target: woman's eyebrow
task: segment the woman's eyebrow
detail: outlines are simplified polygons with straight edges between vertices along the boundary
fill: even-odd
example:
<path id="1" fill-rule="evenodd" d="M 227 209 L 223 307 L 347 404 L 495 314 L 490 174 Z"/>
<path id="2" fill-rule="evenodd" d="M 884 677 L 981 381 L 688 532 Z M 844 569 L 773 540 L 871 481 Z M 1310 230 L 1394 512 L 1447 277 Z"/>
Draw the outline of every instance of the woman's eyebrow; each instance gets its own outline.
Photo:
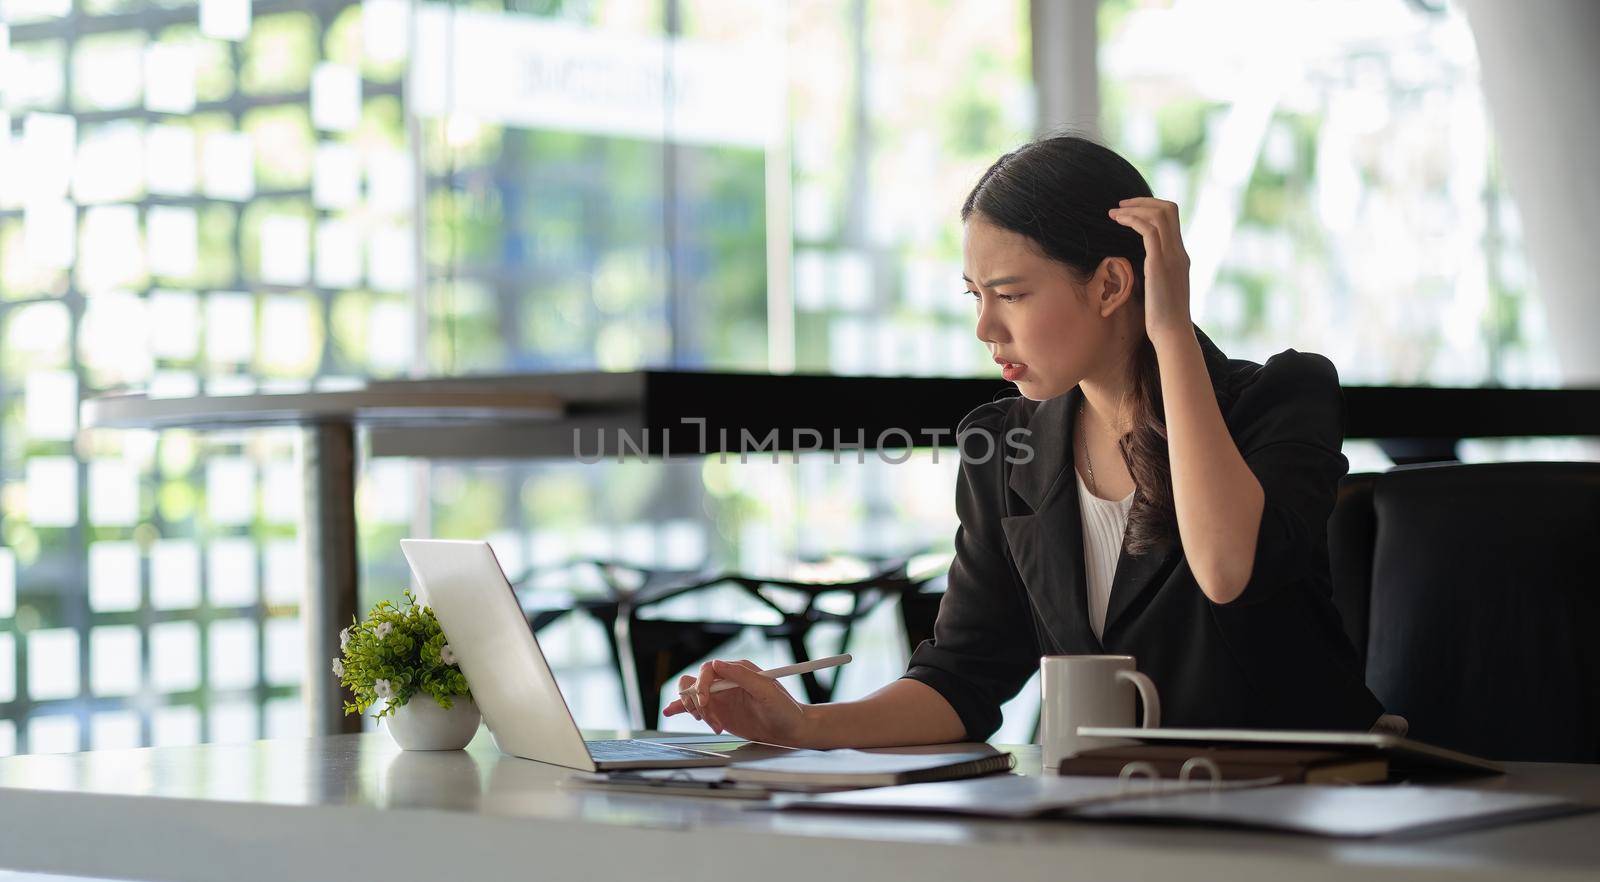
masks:
<path id="1" fill-rule="evenodd" d="M 1004 285 L 1017 283 L 1023 281 L 1023 277 L 1017 276 L 1007 276 L 990 280 L 981 283 L 983 287 L 995 287 Z M 963 275 L 964 282 L 972 283 L 973 279 Z"/>

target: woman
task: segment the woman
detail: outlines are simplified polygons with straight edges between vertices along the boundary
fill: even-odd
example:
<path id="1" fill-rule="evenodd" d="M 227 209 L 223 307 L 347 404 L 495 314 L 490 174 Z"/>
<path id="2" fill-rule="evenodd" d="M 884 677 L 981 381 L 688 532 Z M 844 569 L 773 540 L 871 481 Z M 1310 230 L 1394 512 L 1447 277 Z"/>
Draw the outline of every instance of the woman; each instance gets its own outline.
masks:
<path id="1" fill-rule="evenodd" d="M 1156 199 L 1136 169 L 1107 148 L 1073 136 L 1038 140 L 1000 158 L 980 179 L 962 207 L 964 276 L 977 306 L 976 332 L 1022 395 L 981 406 L 964 419 L 955 555 L 932 639 L 918 648 L 904 677 L 859 701 L 804 706 L 748 662 L 712 661 L 679 684 L 696 690 L 665 708 L 666 715 L 689 712 L 715 729 L 755 740 L 810 747 L 878 746 L 987 739 L 1001 723 L 1000 706 L 1024 685 L 1045 653 L 1130 654 L 1159 687 L 1166 726 L 1367 729 L 1381 716 L 1331 601 L 1325 526 L 1347 463 L 1341 452 L 1343 403 L 1335 368 L 1323 357 L 1286 350 L 1261 365 L 1227 358 L 1190 322 L 1188 267 L 1175 204 Z M 985 455 L 1017 428 L 1025 428 L 1033 457 Z M 709 695 L 706 690 L 720 678 L 744 687 Z"/>

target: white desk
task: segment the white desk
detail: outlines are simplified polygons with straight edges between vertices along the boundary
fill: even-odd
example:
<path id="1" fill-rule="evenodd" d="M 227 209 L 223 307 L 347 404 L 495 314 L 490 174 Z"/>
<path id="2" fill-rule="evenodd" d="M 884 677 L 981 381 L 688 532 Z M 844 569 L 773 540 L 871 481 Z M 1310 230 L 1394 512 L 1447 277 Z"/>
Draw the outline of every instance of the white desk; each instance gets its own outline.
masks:
<path id="1" fill-rule="evenodd" d="M 1600 814 L 1404 842 L 1347 842 L 1191 828 L 783 813 L 750 810 L 732 800 L 599 793 L 558 787 L 564 769 L 498 755 L 484 732 L 466 752 L 400 753 L 384 733 L 218 745 L 0 758 L 0 869 L 154 880 L 428 880 L 690 879 L 831 880 L 1092 880 L 1141 879 L 1206 880 L 1439 879 L 1595 880 L 1600 863 Z M 1554 792 L 1600 802 L 1600 766 L 1516 764 L 1511 775 L 1475 785 Z M 1017 748 L 1023 772 L 1038 772 L 1037 748 Z"/>

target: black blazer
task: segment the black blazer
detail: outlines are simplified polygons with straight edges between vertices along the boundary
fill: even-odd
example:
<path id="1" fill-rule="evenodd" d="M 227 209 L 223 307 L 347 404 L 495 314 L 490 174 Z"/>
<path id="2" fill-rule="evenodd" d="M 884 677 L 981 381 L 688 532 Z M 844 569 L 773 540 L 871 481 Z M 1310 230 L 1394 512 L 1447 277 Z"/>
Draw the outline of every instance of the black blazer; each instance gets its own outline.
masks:
<path id="1" fill-rule="evenodd" d="M 1266 494 L 1251 579 L 1238 599 L 1219 606 L 1203 595 L 1175 536 L 1137 558 L 1123 551 L 1115 571 L 1102 639 L 1095 638 L 1088 619 L 1080 518 L 1071 443 L 1078 388 L 1043 403 L 1012 397 L 978 407 L 963 420 L 954 559 L 932 638 L 915 650 L 906 676 L 935 688 L 958 713 L 971 740 L 985 740 L 1000 726 L 1000 705 L 1017 693 L 1047 654 L 1129 654 L 1159 688 L 1164 726 L 1367 730 L 1383 710 L 1363 681 L 1357 658 L 1332 603 L 1326 527 L 1347 462 L 1341 452 L 1344 403 L 1335 368 L 1325 357 L 1286 350 L 1262 365 L 1226 357 L 1196 329 L 1229 432 Z M 1009 463 L 1026 457 L 1007 438 L 1025 441 L 1034 450 L 1031 462 Z M 1025 428 L 1026 437 L 1006 433 Z"/>

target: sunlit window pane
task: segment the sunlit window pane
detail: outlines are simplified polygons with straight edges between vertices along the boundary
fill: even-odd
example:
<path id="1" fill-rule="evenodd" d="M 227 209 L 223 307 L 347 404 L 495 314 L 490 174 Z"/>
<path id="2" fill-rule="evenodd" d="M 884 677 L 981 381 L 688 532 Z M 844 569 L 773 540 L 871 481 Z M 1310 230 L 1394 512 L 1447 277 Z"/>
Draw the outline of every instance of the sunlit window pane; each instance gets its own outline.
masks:
<path id="1" fill-rule="evenodd" d="M 91 718 L 90 731 L 90 750 L 98 750 L 136 748 L 142 746 L 141 723 L 138 713 L 134 711 L 108 711 L 95 713 Z"/>
<path id="2" fill-rule="evenodd" d="M 214 622 L 209 627 L 209 650 L 208 669 L 211 687 L 219 689 L 241 689 L 254 686 L 257 680 L 257 624 L 251 619 L 227 619 Z"/>
<path id="3" fill-rule="evenodd" d="M 74 53 L 73 81 L 76 103 L 83 109 L 117 109 L 136 106 L 141 95 L 145 36 L 138 31 L 87 36 L 78 43 Z"/>
<path id="4" fill-rule="evenodd" d="M 176 705 L 158 708 L 152 715 L 152 746 L 179 746 L 200 743 L 200 715 L 198 709 L 192 706 Z"/>
<path id="5" fill-rule="evenodd" d="M 367 156 L 367 184 L 368 204 L 374 211 L 402 216 L 410 214 L 413 210 L 414 174 L 412 161 L 405 152 L 397 150 L 376 150 Z"/>
<path id="6" fill-rule="evenodd" d="M 4 106 L 11 110 L 58 107 L 63 103 L 65 83 L 65 69 L 62 44 L 57 40 L 32 44 L 13 43 L 7 57 L 6 67 L 0 73 L 5 79 L 5 90 L 0 95 L 4 100 Z M 13 7 L 14 0 L 7 3 L 7 16 L 15 21 Z"/>
<path id="7" fill-rule="evenodd" d="M 414 312 L 408 303 L 389 301 L 373 303 L 368 316 L 367 358 L 374 370 L 380 372 L 398 372 L 411 366 L 414 359 Z"/>
<path id="8" fill-rule="evenodd" d="M 206 298 L 205 317 L 207 358 L 214 363 L 248 362 L 253 356 L 255 335 L 254 301 L 248 294 L 229 292 L 213 292 Z"/>
<path id="9" fill-rule="evenodd" d="M 303 502 L 300 471 L 293 462 L 276 461 L 264 465 L 263 496 L 263 515 L 267 521 L 275 523 L 298 523 Z"/>
<path id="10" fill-rule="evenodd" d="M 310 268 L 309 239 L 309 224 L 303 217 L 287 216 L 270 216 L 262 219 L 260 227 L 260 266 L 261 280 L 269 284 L 302 285 L 308 280 Z"/>
<path id="11" fill-rule="evenodd" d="M 267 603 L 274 606 L 289 605 L 298 605 L 304 595 L 306 561 L 300 544 L 293 540 L 270 540 L 265 546 L 263 595 Z"/>
<path id="12" fill-rule="evenodd" d="M 77 272 L 80 284 L 92 292 L 133 284 L 141 281 L 145 272 L 144 249 L 140 232 L 137 209 L 131 205 L 107 205 L 85 208 Z"/>
<path id="13" fill-rule="evenodd" d="M 253 541 L 243 538 L 221 538 L 212 541 L 207 551 L 208 561 L 207 583 L 209 603 L 214 607 L 236 607 L 252 605 L 258 598 L 256 550 Z"/>
<path id="14" fill-rule="evenodd" d="M 29 172 L 17 181 L 23 186 L 22 198 L 29 202 L 66 197 L 70 186 L 77 146 L 77 122 L 72 116 L 37 112 L 28 114 L 24 121 L 23 131 L 18 158 L 19 164 Z"/>
<path id="15" fill-rule="evenodd" d="M 139 519 L 139 471 L 128 463 L 117 460 L 98 460 L 89 463 L 89 518 L 91 523 L 97 526 L 131 526 Z"/>
<path id="16" fill-rule="evenodd" d="M 368 277 L 373 288 L 386 291 L 405 291 L 411 286 L 414 278 L 415 247 L 410 226 L 394 225 L 373 230 L 369 248 Z"/>
<path id="17" fill-rule="evenodd" d="M 136 543 L 121 541 L 101 541 L 90 544 L 88 553 L 89 589 L 90 608 L 97 612 L 117 612 L 137 609 L 140 603 L 141 561 L 139 548 Z"/>
<path id="18" fill-rule="evenodd" d="M 197 168 L 196 164 L 197 150 L 195 135 L 193 129 L 180 125 L 151 125 L 146 132 L 145 172 L 148 189 L 152 193 L 166 195 L 186 195 L 193 192 L 196 186 Z"/>
<path id="19" fill-rule="evenodd" d="M 16 724 L 11 720 L 0 720 L 0 756 L 6 756 L 13 755 L 16 751 Z"/>
<path id="20" fill-rule="evenodd" d="M 9 547 L 0 547 L 0 618 L 8 618 L 13 616 L 15 612 L 16 588 L 16 561 L 14 552 Z"/>
<path id="21" fill-rule="evenodd" d="M 61 714 L 50 714 L 46 715 L 35 715 L 28 720 L 28 749 L 30 753 L 42 754 L 75 752 L 80 750 L 80 727 L 77 719 L 73 716 Z"/>
<path id="22" fill-rule="evenodd" d="M 307 729 L 304 703 L 295 699 L 273 699 L 266 704 L 266 738 L 301 738 L 306 735 Z"/>
<path id="23" fill-rule="evenodd" d="M 317 145 L 313 175 L 313 203 L 320 208 L 340 209 L 353 207 L 360 199 L 361 174 L 360 155 L 355 148 L 347 144 L 324 142 Z"/>
<path id="24" fill-rule="evenodd" d="M 242 201 L 251 198 L 255 192 L 254 173 L 254 151 L 249 135 L 237 132 L 214 132 L 204 138 L 202 154 L 202 177 L 204 193 L 215 198 Z"/>
<path id="25" fill-rule="evenodd" d="M 288 375 L 307 375 L 315 371 L 319 354 L 320 337 L 316 332 L 319 323 L 313 312 L 313 303 L 304 297 L 292 296 L 268 296 L 262 302 L 262 358 L 265 368 L 276 373 Z"/>
<path id="26" fill-rule="evenodd" d="M 359 486 L 362 517 L 378 523 L 406 524 L 411 516 L 412 502 L 410 464 L 402 460 L 390 459 L 375 459 L 366 466 L 364 479 Z"/>
<path id="27" fill-rule="evenodd" d="M 304 635 L 301 623 L 296 619 L 274 617 L 267 620 L 265 627 L 266 656 L 266 681 L 273 685 L 289 685 L 298 683 L 304 668 Z"/>
<path id="28" fill-rule="evenodd" d="M 253 704 L 242 702 L 228 702 L 213 705 L 208 714 L 209 729 L 208 736 L 209 743 L 236 743 L 257 740 L 260 724 L 260 709 Z"/>
<path id="29" fill-rule="evenodd" d="M 198 226 L 196 212 L 190 208 L 170 206 L 152 206 L 147 213 L 147 234 L 149 243 L 150 271 L 153 275 L 173 277 L 190 277 L 196 272 L 198 259 Z"/>
<path id="30" fill-rule="evenodd" d="M 336 218 L 330 218 L 318 224 L 316 246 L 316 284 L 321 287 L 336 288 L 351 288 L 360 285 L 362 265 L 362 246 L 360 233 L 355 224 Z"/>
<path id="31" fill-rule="evenodd" d="M 36 701 L 53 699 L 72 698 L 79 694 L 80 685 L 79 664 L 79 636 L 77 631 L 69 628 L 33 630 L 27 633 L 28 671 L 28 690 L 30 698 Z"/>
<path id="32" fill-rule="evenodd" d="M 26 259 L 33 266 L 41 268 L 63 269 L 71 267 L 76 253 L 76 209 L 69 201 L 56 199 L 43 199 L 29 202 L 24 211 L 24 239 Z"/>
<path id="33" fill-rule="evenodd" d="M 362 54 L 367 59 L 380 62 L 394 62 L 404 59 L 410 36 L 410 12 L 406 0 L 365 0 L 362 6 Z"/>
<path id="34" fill-rule="evenodd" d="M 197 623 L 190 621 L 161 622 L 150 627 L 152 682 L 154 687 L 161 692 L 184 692 L 198 688 L 200 683 L 199 632 Z"/>
<path id="35" fill-rule="evenodd" d="M 317 129 L 347 131 L 355 128 L 361 118 L 361 83 L 359 73 L 355 68 L 345 65 L 326 63 L 317 66 L 312 76 L 311 89 L 311 108 L 313 124 Z"/>
<path id="36" fill-rule="evenodd" d="M 91 691 L 98 696 L 124 696 L 136 694 L 140 688 L 141 674 L 140 654 L 142 639 L 138 626 L 96 626 L 90 633 Z"/>
<path id="37" fill-rule="evenodd" d="M 97 203 L 133 200 L 142 195 L 144 187 L 143 161 L 144 136 L 139 127 L 131 122 L 120 121 L 85 128 L 82 141 L 77 147 L 72 190 L 74 198 L 80 202 Z"/>
<path id="38" fill-rule="evenodd" d="M 192 373 L 177 371 L 157 371 L 152 374 L 148 388 L 151 398 L 175 398 L 188 397 L 199 394 L 199 378 Z"/>
<path id="39" fill-rule="evenodd" d="M 0 205 L 9 208 L 19 204 L 21 185 L 16 179 L 24 176 L 18 166 L 19 158 L 13 153 L 17 148 L 13 145 L 11 114 L 0 108 Z M 4 55 L 0 53 L 0 76 L 5 69 Z"/>
<path id="40" fill-rule="evenodd" d="M 35 526 L 52 527 L 64 527 L 74 525 L 78 517 L 78 496 L 77 463 L 72 457 L 36 456 L 28 460 L 25 468 L 29 519 Z"/>
<path id="41" fill-rule="evenodd" d="M 250 0 L 200 0 L 199 21 L 201 32 L 207 36 L 219 39 L 236 41 L 244 39 L 249 34 L 252 17 Z"/>
<path id="42" fill-rule="evenodd" d="M 36 371 L 28 374 L 25 380 L 24 405 L 25 427 L 30 436 L 41 439 L 69 440 L 76 434 L 78 399 L 76 378 L 72 373 L 63 371 Z"/>
<path id="43" fill-rule="evenodd" d="M 145 56 L 145 107 L 152 111 L 185 115 L 194 109 L 196 97 L 196 61 L 194 49 L 191 45 L 172 43 L 159 43 L 148 46 Z"/>
<path id="44" fill-rule="evenodd" d="M 150 319 L 152 330 L 150 342 L 152 353 L 158 357 L 180 360 L 190 360 L 197 356 L 200 333 L 198 298 L 193 292 L 185 291 L 155 290 L 150 294 Z"/>
<path id="45" fill-rule="evenodd" d="M 16 645 L 15 638 L 12 632 L 0 632 L 0 702 L 8 703 L 16 699 Z"/>
<path id="46" fill-rule="evenodd" d="M 248 460 L 231 457 L 214 457 L 206 463 L 206 488 L 208 517 L 215 523 L 222 525 L 240 525 L 249 523 L 254 516 L 255 504 L 255 468 Z"/>
<path id="47" fill-rule="evenodd" d="M 151 605 L 157 609 L 187 609 L 199 605 L 200 595 L 198 547 L 192 539 L 162 539 L 152 544 L 150 552 Z"/>
<path id="48" fill-rule="evenodd" d="M 45 302 L 11 309 L 4 317 L 6 332 L 5 340 L 7 353 L 12 359 L 18 359 L 29 368 L 65 366 L 70 338 L 70 316 L 62 303 Z"/>
<path id="49" fill-rule="evenodd" d="M 92 371 L 92 380 L 105 385 L 135 383 L 145 380 L 153 369 L 148 309 L 145 301 L 136 294 L 125 291 L 101 292 L 88 299 L 79 329 L 79 357 Z"/>

